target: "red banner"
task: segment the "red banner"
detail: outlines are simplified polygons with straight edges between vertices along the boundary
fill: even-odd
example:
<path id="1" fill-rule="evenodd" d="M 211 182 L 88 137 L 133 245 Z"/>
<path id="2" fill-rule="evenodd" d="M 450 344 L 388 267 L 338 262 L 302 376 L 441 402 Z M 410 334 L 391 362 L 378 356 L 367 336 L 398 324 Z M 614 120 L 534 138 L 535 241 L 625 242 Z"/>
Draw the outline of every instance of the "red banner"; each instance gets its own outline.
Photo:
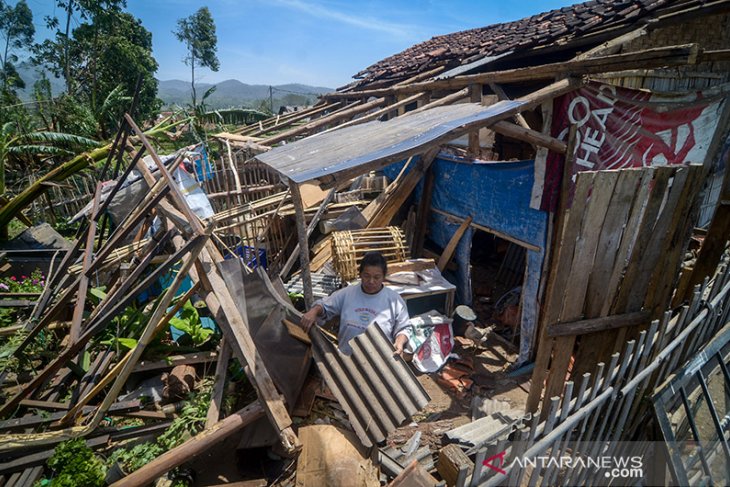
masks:
<path id="1" fill-rule="evenodd" d="M 577 171 L 616 169 L 677 164 L 702 163 L 713 136 L 722 105 L 720 101 L 706 99 L 701 91 L 680 95 L 662 95 L 592 82 L 580 89 L 562 96 L 554 100 L 551 135 L 565 142 L 571 124 L 577 126 L 575 162 L 573 169 L 573 182 Z M 546 162 L 543 192 L 540 196 L 538 187 L 533 194 L 533 202 L 538 196 L 541 210 L 554 211 L 557 205 L 564 156 L 549 151 Z"/>

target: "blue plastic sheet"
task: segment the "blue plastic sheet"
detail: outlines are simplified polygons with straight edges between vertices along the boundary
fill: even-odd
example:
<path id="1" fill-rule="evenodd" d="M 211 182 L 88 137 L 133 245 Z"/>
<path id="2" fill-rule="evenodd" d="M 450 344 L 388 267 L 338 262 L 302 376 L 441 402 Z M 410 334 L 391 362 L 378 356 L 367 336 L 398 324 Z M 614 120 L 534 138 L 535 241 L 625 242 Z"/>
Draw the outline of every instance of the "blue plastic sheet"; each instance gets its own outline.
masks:
<path id="1" fill-rule="evenodd" d="M 435 176 L 431 207 L 460 218 L 472 217 L 474 223 L 534 246 L 539 247 L 540 251 L 528 250 L 526 260 L 527 276 L 523 285 L 520 355 L 518 364 L 528 360 L 534 342 L 538 308 L 537 297 L 541 276 L 547 230 L 548 213 L 530 208 L 530 200 L 534 177 L 534 161 L 500 162 L 485 162 L 440 156 L 431 164 Z M 453 257 L 458 267 L 457 275 L 446 275 L 457 287 L 457 302 L 470 305 L 472 298 L 470 267 L 471 246 L 474 230 L 470 227 L 461 239 Z M 428 237 L 438 245 L 445 248 L 460 224 L 432 211 L 429 220 Z M 406 161 L 390 165 L 384 172 L 390 179 L 395 178 Z M 420 199 L 422 190 L 420 186 L 415 191 L 415 200 Z"/>

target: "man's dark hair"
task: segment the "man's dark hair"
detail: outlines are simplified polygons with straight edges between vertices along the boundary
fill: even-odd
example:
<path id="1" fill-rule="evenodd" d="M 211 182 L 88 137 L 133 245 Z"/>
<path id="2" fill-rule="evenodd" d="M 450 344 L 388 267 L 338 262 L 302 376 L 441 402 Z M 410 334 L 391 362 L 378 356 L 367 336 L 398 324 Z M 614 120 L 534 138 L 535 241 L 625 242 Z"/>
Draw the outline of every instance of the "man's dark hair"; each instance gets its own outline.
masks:
<path id="1" fill-rule="evenodd" d="M 359 273 L 363 272 L 365 266 L 376 266 L 381 268 L 384 276 L 387 275 L 387 262 L 383 255 L 378 251 L 372 251 L 365 253 L 363 257 L 360 262 L 359 269 Z"/>

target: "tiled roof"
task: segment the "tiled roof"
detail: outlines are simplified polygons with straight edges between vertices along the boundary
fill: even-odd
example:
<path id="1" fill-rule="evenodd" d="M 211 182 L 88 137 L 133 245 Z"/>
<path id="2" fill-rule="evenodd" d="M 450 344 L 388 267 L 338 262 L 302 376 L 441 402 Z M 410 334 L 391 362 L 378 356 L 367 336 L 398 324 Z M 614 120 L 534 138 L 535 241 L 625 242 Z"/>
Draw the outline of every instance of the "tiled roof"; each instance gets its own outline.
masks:
<path id="1" fill-rule="evenodd" d="M 661 7 L 685 2 L 672 0 L 594 0 L 539 14 L 516 21 L 488 26 L 434 37 L 378 62 L 353 76 L 364 79 L 356 84 L 360 86 L 379 80 L 400 80 L 439 66 L 455 67 L 481 58 L 553 44 L 566 44 L 586 34 L 598 31 L 610 26 L 631 25 L 647 14 Z"/>

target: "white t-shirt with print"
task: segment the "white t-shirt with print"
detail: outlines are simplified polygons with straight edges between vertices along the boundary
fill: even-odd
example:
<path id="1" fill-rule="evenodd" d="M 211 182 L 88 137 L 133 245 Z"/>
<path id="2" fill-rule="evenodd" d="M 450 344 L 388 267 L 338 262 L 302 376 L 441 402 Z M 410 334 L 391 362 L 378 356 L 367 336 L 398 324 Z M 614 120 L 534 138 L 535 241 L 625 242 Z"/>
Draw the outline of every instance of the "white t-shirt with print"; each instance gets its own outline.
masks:
<path id="1" fill-rule="evenodd" d="M 315 302 L 324 308 L 327 320 L 340 315 L 340 324 L 338 336 L 339 348 L 343 353 L 351 354 L 352 350 L 348 342 L 354 337 L 364 332 L 366 328 L 374 322 L 378 324 L 387 337 L 393 342 L 398 334 L 410 334 L 408 310 L 404 301 L 396 291 L 383 287 L 377 294 L 368 294 L 363 291 L 360 284 L 354 284 L 335 292 L 331 295 Z"/>

